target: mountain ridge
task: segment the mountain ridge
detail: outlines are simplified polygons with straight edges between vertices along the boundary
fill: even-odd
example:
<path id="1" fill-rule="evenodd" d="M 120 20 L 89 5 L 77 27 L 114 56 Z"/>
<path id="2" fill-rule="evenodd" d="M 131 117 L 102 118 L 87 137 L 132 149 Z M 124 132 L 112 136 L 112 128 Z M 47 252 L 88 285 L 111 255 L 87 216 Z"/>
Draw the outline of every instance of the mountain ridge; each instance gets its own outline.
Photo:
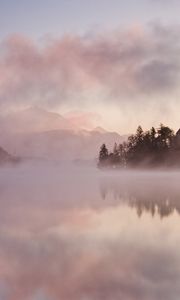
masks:
<path id="1" fill-rule="evenodd" d="M 64 123 L 64 117 L 57 113 L 52 113 L 37 107 L 33 107 L 17 113 L 11 119 L 9 115 L 5 120 L 0 119 L 0 125 L 5 125 L 0 127 L 1 139 L 1 143 L 3 147 L 16 156 L 29 156 L 71 160 L 78 159 L 95 159 L 97 155 L 97 151 L 103 143 L 106 143 L 108 147 L 112 147 L 115 142 L 119 143 L 126 139 L 115 132 L 110 132 L 99 126 L 94 127 L 92 130 L 71 127 L 69 121 Z M 54 122 L 54 118 L 58 120 L 58 123 Z M 59 120 L 63 120 L 63 123 L 59 124 Z M 50 127 L 49 126 L 50 120 L 52 123 Z M 30 126 L 32 123 L 32 131 Z M 28 118 L 24 117 L 28 115 Z"/>

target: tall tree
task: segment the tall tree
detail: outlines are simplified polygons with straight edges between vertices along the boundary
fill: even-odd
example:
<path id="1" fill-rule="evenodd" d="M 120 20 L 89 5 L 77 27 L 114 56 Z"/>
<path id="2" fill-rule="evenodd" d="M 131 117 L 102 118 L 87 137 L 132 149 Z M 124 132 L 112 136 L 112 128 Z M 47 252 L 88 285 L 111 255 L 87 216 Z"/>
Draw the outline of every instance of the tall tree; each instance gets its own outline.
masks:
<path id="1" fill-rule="evenodd" d="M 99 156 L 99 163 L 101 164 L 105 163 L 106 160 L 107 162 L 108 156 L 108 150 L 105 144 L 103 144 L 100 149 Z"/>
<path id="2" fill-rule="evenodd" d="M 143 140 L 143 136 L 144 136 L 143 130 L 141 126 L 138 126 L 136 133 L 137 142 L 141 142 Z"/>
<path id="3" fill-rule="evenodd" d="M 164 124 L 160 124 L 160 128 L 158 130 L 158 136 L 161 149 L 162 148 L 169 148 L 171 145 L 172 139 L 174 135 L 173 130 L 168 127 L 163 125 Z"/>

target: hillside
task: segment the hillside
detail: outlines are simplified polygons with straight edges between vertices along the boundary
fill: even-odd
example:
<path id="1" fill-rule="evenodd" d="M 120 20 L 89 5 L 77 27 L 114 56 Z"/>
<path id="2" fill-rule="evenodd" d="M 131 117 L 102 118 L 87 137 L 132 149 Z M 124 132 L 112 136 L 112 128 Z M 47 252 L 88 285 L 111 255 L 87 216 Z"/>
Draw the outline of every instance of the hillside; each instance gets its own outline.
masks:
<path id="1" fill-rule="evenodd" d="M 115 132 L 109 132 L 100 127 L 97 127 L 93 130 L 85 130 L 85 129 L 72 126 L 71 121 L 66 119 L 59 114 L 48 112 L 44 110 L 35 108 L 30 108 L 30 109 L 10 115 L 5 118 L 0 120 L 1 128 L 0 126 L 1 139 L 3 147 L 8 150 L 16 156 L 52 158 L 54 159 L 71 160 L 80 159 L 91 160 L 97 158 L 97 149 L 106 141 L 107 147 L 112 147 L 115 141 L 120 144 L 125 138 L 117 133 Z"/>
<path id="2" fill-rule="evenodd" d="M 18 158 L 14 157 L 11 155 L 1 147 L 0 148 L 0 165 L 4 165 L 5 164 L 18 162 Z"/>

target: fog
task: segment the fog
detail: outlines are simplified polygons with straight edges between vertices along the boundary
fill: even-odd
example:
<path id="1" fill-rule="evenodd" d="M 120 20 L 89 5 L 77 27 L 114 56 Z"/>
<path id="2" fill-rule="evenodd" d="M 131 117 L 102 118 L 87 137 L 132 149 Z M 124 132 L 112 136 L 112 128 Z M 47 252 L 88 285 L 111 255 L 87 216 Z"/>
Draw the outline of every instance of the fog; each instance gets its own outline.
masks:
<path id="1" fill-rule="evenodd" d="M 180 226 L 180 209 L 179 186 L 180 172 L 176 171 L 169 172 L 161 171 L 100 171 L 94 166 L 61 163 L 56 161 L 52 162 L 36 161 L 22 164 L 15 167 L 1 167 L 0 172 L 0 300 L 87 300 L 112 299 L 135 300 L 178 299 L 180 292 L 180 238 L 179 234 Z"/>
<path id="2" fill-rule="evenodd" d="M 1 81 L 0 100 L 1 114 L 35 105 L 58 112 L 81 109 L 98 113 L 105 118 L 100 125 L 111 130 L 121 131 L 128 134 L 141 123 L 143 127 L 147 128 L 160 122 L 167 123 L 178 130 L 179 126 L 179 78 L 180 65 L 179 61 L 180 47 L 179 43 L 180 33 L 179 26 L 165 25 L 158 22 L 151 22 L 146 27 L 138 22 L 137 26 L 131 25 L 126 28 L 119 27 L 113 30 L 102 30 L 92 33 L 86 32 L 83 36 L 75 33 L 68 33 L 58 38 L 44 37 L 44 42 L 37 43 L 27 35 L 13 34 L 8 35 L 0 44 L 0 75 Z"/>

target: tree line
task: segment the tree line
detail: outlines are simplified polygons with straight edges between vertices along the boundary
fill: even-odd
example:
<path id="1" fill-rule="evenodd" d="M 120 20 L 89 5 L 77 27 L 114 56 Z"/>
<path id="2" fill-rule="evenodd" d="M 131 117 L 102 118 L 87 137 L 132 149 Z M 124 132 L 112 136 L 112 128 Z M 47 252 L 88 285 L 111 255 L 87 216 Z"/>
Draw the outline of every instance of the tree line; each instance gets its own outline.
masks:
<path id="1" fill-rule="evenodd" d="M 136 133 L 129 136 L 127 141 L 119 144 L 115 143 L 112 151 L 111 152 L 107 149 L 106 144 L 103 144 L 100 149 L 99 155 L 98 166 L 100 167 L 126 168 L 137 167 L 180 167 L 180 128 L 176 134 L 175 134 L 173 130 L 167 126 L 160 124 L 160 126 L 157 130 L 153 127 L 149 130 L 144 132 L 141 126 L 138 126 Z"/>

